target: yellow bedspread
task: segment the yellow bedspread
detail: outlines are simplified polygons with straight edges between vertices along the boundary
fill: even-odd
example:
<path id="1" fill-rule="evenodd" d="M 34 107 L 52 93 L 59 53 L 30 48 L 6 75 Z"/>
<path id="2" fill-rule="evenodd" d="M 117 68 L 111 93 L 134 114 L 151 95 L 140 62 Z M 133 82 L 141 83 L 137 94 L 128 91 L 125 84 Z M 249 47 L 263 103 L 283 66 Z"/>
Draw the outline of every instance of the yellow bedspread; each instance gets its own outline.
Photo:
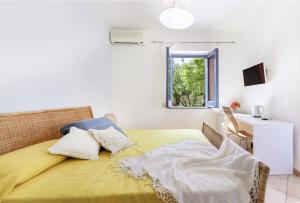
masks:
<path id="1" fill-rule="evenodd" d="M 112 157 L 106 150 L 101 150 L 99 160 L 91 161 L 89 160 L 67 159 L 51 167 L 40 174 L 12 189 L 10 193 L 3 198 L 3 203 L 62 203 L 97 203 L 144 203 L 163 202 L 157 198 L 156 194 L 150 185 L 150 180 L 137 180 L 122 173 L 117 171 L 113 166 L 117 161 L 127 156 L 131 156 L 140 155 L 147 151 L 165 144 L 177 142 L 181 140 L 192 138 L 193 139 L 198 139 L 204 142 L 208 142 L 199 130 L 129 130 L 125 132 L 132 140 L 138 144 L 130 148 L 126 149 Z M 28 159 L 28 165 L 32 160 L 24 155 L 24 160 Z M 0 191 L 3 186 L 0 185 Z"/>

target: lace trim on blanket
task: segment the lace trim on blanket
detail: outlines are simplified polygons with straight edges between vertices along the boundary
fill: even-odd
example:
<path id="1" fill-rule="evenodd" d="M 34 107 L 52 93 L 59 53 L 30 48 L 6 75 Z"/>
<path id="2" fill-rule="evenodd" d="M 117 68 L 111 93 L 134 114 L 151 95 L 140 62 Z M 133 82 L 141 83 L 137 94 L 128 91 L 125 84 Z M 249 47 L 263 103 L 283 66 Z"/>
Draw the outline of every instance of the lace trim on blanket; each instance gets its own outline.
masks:
<path id="1" fill-rule="evenodd" d="M 157 197 L 163 200 L 163 202 L 168 203 L 177 203 L 177 201 L 172 193 L 164 187 L 162 185 L 158 179 L 154 180 L 155 179 L 152 179 L 152 183 L 151 185 L 156 192 L 157 193 Z M 256 203 L 258 194 L 259 173 L 259 164 L 257 163 L 256 162 L 255 167 L 253 181 L 253 185 L 249 192 L 251 198 L 250 203 Z M 121 162 L 117 162 L 119 163 L 115 163 L 114 167 L 121 169 L 122 172 L 139 180 L 146 179 L 150 177 L 146 174 L 148 173 L 134 174 L 134 173 L 132 169 Z"/>
<path id="2" fill-rule="evenodd" d="M 120 171 L 124 173 L 129 176 L 133 177 L 138 180 L 144 180 L 149 178 L 148 174 L 144 172 L 137 173 L 136 174 L 130 166 L 126 166 L 123 162 L 116 162 L 113 164 L 113 168 L 115 168 L 114 172 L 120 172 Z M 119 169 L 121 170 L 118 170 Z"/>
<path id="3" fill-rule="evenodd" d="M 153 180 L 152 186 L 155 191 L 156 191 L 157 195 L 157 197 L 163 200 L 163 202 L 170 203 L 177 203 L 177 201 L 174 197 L 171 192 L 162 186 L 159 180 Z"/>
<path id="4" fill-rule="evenodd" d="M 171 192 L 162 186 L 159 180 L 153 180 L 152 186 L 155 191 L 156 191 L 157 195 L 157 197 L 163 200 L 163 202 L 168 203 L 177 203 L 177 201 L 174 197 Z M 258 162 L 255 166 L 253 182 L 253 185 L 250 191 L 249 192 L 251 198 L 250 203 L 256 203 L 257 201 L 258 189 L 259 175 L 259 171 Z"/>

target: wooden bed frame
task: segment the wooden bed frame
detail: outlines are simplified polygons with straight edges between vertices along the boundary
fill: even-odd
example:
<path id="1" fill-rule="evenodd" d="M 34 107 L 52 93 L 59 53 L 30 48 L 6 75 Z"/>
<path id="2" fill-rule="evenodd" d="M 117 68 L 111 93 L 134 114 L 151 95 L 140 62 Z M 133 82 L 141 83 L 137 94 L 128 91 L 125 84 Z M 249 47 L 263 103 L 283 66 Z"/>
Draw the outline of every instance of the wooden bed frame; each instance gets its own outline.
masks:
<path id="1" fill-rule="evenodd" d="M 92 110 L 90 106 L 84 106 L 86 107 L 66 108 L 56 109 L 39 111 L 27 112 L 0 114 L 0 155 L 17 150 L 21 148 L 49 140 L 59 138 L 63 135 L 60 134 L 60 128 L 67 124 L 75 121 L 93 118 Z M 258 199 L 256 203 L 263 203 L 266 189 L 266 184 L 270 168 L 261 162 L 259 164 L 259 170 L 260 174 L 259 178 Z M 204 122 L 202 131 L 207 138 L 214 146 L 219 147 L 223 139 L 222 137 L 206 124 Z"/>

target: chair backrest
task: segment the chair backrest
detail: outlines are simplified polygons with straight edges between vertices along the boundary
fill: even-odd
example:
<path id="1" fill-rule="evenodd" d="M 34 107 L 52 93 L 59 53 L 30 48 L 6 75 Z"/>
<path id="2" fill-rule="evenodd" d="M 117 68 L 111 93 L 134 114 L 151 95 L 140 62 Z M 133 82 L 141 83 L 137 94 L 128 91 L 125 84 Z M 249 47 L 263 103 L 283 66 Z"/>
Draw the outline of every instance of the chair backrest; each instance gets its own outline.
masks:
<path id="1" fill-rule="evenodd" d="M 262 162 L 259 162 L 259 172 L 258 189 L 257 199 L 256 203 L 264 203 L 265 201 L 265 196 L 267 184 L 267 182 L 269 175 L 270 168 Z"/>
<path id="2" fill-rule="evenodd" d="M 207 124 L 204 122 L 203 121 L 202 132 L 205 136 L 210 142 L 212 144 L 218 149 L 219 149 L 223 141 L 223 136 L 218 133 L 212 128 Z"/>
<path id="3" fill-rule="evenodd" d="M 238 131 L 238 124 L 230 108 L 230 107 L 223 106 L 223 109 L 226 117 L 228 121 L 228 126 L 229 130 L 234 131 L 236 134 Z"/>

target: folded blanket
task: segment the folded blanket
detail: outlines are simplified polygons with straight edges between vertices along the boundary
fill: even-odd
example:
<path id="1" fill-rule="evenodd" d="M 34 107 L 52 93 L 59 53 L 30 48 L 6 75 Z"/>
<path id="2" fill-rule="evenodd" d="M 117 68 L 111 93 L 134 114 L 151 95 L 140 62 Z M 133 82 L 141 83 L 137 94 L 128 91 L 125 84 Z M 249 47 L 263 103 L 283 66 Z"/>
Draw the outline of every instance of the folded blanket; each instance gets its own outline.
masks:
<path id="1" fill-rule="evenodd" d="M 252 201 L 249 192 L 256 192 L 254 183 L 258 172 L 256 167 L 257 163 L 253 156 L 241 148 L 229 139 L 225 138 L 219 150 L 215 148 L 210 144 L 201 143 L 195 140 L 188 140 L 158 148 L 143 155 L 138 157 L 128 158 L 120 161 L 120 167 L 129 174 L 137 179 L 144 178 L 148 176 L 152 177 L 152 185 L 160 197 L 165 202 L 192 203 L 248 203 Z"/>

